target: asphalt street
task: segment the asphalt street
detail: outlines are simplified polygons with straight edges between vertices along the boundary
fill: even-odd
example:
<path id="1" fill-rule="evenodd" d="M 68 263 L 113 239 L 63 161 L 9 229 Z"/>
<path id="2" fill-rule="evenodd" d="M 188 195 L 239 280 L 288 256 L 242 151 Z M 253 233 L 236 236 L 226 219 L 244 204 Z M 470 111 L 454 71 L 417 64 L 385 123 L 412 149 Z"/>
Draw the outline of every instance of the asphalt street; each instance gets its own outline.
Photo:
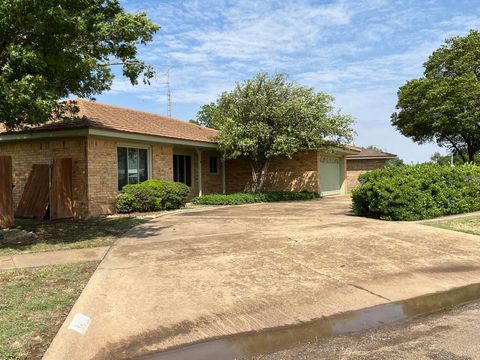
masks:
<path id="1" fill-rule="evenodd" d="M 333 337 L 306 344 L 287 350 L 255 357 L 256 360 L 285 359 L 305 360 L 322 359 L 366 359 L 373 360 L 378 359 L 455 360 L 480 359 L 480 302 L 476 302 L 457 307 L 448 311 L 421 317 L 399 324 L 391 325 L 354 334 Z"/>

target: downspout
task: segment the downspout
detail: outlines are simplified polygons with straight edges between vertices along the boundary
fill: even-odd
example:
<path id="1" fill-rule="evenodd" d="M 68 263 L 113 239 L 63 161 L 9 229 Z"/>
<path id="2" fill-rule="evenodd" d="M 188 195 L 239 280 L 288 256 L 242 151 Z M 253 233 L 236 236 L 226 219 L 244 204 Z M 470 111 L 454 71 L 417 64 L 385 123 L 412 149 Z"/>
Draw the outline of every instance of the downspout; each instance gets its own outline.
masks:
<path id="1" fill-rule="evenodd" d="M 198 195 L 199 197 L 202 196 L 202 168 L 201 161 L 202 151 L 197 148 L 196 149 L 197 154 L 198 162 L 197 160 L 198 178 Z"/>

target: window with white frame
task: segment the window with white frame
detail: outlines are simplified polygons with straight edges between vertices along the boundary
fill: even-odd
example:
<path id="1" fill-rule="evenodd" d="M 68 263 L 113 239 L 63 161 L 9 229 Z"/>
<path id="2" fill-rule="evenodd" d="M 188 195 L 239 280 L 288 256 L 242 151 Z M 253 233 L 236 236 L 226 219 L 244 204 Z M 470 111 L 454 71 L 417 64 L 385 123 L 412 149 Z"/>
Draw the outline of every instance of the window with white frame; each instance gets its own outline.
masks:
<path id="1" fill-rule="evenodd" d="M 148 149 L 144 148 L 126 147 L 117 147 L 118 172 L 117 170 L 118 178 L 118 190 L 122 190 L 123 187 L 128 184 L 138 184 L 147 180 L 149 175 L 149 170 Z"/>

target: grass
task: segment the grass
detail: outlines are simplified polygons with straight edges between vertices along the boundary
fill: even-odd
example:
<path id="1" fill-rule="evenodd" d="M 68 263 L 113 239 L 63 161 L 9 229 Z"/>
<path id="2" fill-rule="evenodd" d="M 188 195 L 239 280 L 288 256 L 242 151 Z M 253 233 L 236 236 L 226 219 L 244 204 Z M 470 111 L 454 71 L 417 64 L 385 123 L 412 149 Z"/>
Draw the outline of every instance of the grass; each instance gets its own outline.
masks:
<path id="1" fill-rule="evenodd" d="M 480 215 L 473 215 L 475 216 L 462 217 L 456 218 L 449 220 L 427 222 L 424 224 L 445 229 L 457 231 L 476 235 L 480 235 Z"/>
<path id="2" fill-rule="evenodd" d="M 142 219 L 127 217 L 119 217 L 117 218 L 95 218 L 84 220 L 73 220 L 53 222 L 37 222 L 32 220 L 20 219 L 16 219 L 16 225 L 22 229 L 33 232 L 38 236 L 38 240 L 33 244 L 18 244 L 13 245 L 0 243 L 0 255 L 5 255 L 26 252 L 33 252 L 48 251 L 66 249 L 76 249 L 110 245 L 125 232 L 135 226 L 146 221 Z"/>
<path id="3" fill-rule="evenodd" d="M 210 205 L 238 205 L 251 203 L 268 202 L 290 201 L 309 200 L 319 198 L 318 193 L 308 192 L 292 192 L 270 191 L 264 192 L 241 192 L 230 194 L 213 194 L 205 195 L 193 199 L 193 204 Z"/>
<path id="4" fill-rule="evenodd" d="M 8 360 L 27 359 L 32 360 L 41 358 L 79 295 L 97 266 L 96 262 L 78 264 L 42 267 L 42 268 L 12 270 L 0 272 L 0 359 Z"/>

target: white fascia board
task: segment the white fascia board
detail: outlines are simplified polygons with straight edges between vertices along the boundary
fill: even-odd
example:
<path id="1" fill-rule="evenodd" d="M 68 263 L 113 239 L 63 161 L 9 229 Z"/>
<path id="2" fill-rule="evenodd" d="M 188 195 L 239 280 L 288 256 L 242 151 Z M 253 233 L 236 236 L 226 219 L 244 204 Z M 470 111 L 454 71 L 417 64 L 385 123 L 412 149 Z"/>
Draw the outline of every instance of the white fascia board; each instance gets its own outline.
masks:
<path id="1" fill-rule="evenodd" d="M 178 139 L 156 136 L 140 134 L 113 131 L 94 129 L 89 129 L 87 135 L 104 137 L 117 138 L 134 141 L 169 144 L 178 145 L 193 146 L 201 148 L 217 148 L 217 144 L 213 143 L 203 142 L 199 141 Z"/>
<path id="2" fill-rule="evenodd" d="M 59 130 L 53 131 L 46 131 L 30 132 L 16 133 L 0 134 L 0 142 L 7 141 L 20 141 L 25 140 L 48 139 L 54 139 L 66 137 L 88 136 L 88 129 L 84 128 L 84 129 Z"/>

